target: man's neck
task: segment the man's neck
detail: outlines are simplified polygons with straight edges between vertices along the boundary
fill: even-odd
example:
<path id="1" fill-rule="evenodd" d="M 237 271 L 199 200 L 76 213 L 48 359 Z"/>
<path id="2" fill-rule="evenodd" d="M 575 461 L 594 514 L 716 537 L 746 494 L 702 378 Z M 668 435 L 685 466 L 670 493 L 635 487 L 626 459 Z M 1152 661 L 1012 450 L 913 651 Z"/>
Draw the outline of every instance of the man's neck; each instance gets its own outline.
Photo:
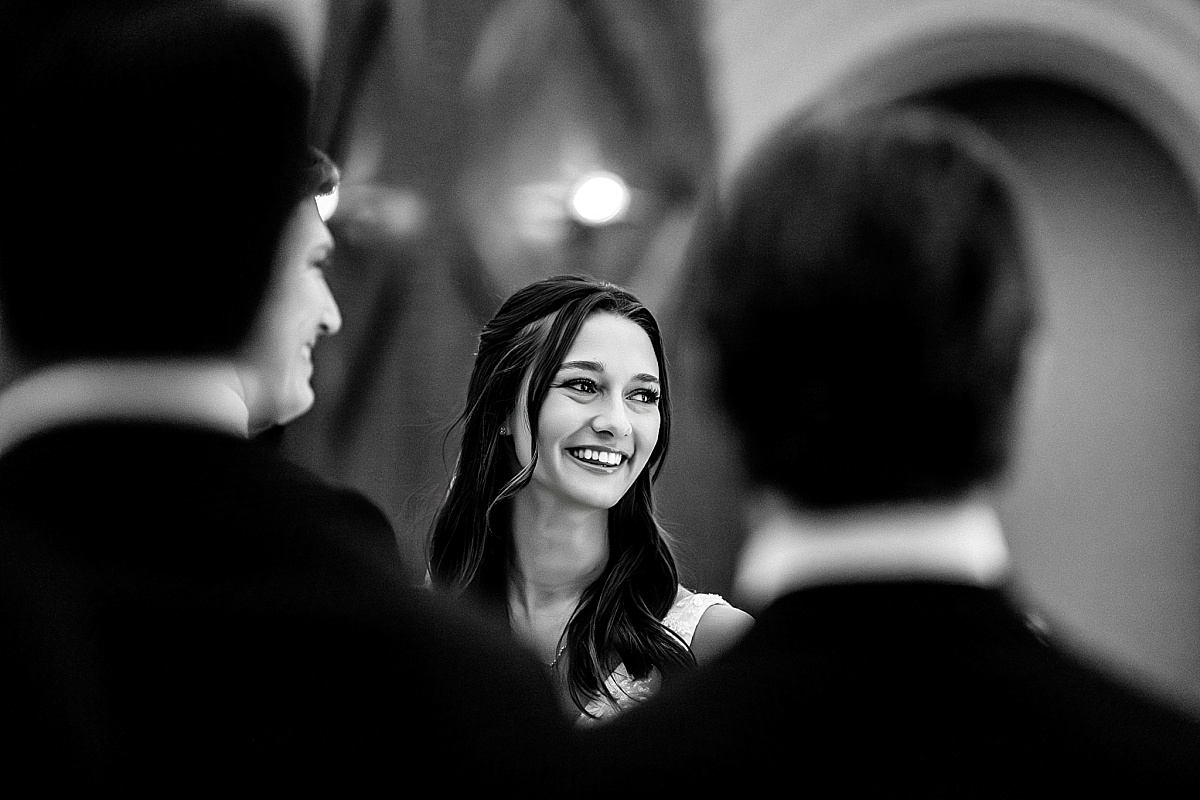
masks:
<path id="1" fill-rule="evenodd" d="M 736 592 L 750 607 L 761 607 L 791 591 L 821 584 L 872 581 L 936 580 L 987 586 L 998 584 L 1009 570 L 1009 556 L 993 506 L 978 494 L 956 501 L 823 513 L 803 511 L 785 503 L 771 502 L 756 516 L 747 546 L 743 550 L 736 578 Z"/>
<path id="2" fill-rule="evenodd" d="M 187 424 L 241 436 L 247 436 L 248 414 L 238 378 L 231 366 L 216 359 L 175 360 L 81 361 L 43 367 L 19 376 L 0 395 L 0 452 L 41 431 L 74 423 L 98 421 L 143 421 Z"/>

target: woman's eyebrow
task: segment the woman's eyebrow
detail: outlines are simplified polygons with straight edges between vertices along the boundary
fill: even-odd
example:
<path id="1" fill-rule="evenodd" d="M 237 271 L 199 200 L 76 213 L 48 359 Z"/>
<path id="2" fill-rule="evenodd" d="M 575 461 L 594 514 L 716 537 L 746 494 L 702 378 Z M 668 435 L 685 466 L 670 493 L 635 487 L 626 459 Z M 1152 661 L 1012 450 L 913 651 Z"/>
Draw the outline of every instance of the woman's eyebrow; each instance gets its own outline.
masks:
<path id="1" fill-rule="evenodd" d="M 603 374 L 605 370 L 604 366 L 601 362 L 585 360 L 578 360 L 563 363 L 559 368 L 560 371 L 565 370 L 575 369 L 593 372 Z M 659 384 L 661 380 L 656 376 L 649 373 L 640 373 L 632 377 L 632 381 Z"/>
<path id="2" fill-rule="evenodd" d="M 601 373 L 605 371 L 602 363 L 594 361 L 581 360 L 566 362 L 560 365 L 559 370 L 577 369 Z"/>

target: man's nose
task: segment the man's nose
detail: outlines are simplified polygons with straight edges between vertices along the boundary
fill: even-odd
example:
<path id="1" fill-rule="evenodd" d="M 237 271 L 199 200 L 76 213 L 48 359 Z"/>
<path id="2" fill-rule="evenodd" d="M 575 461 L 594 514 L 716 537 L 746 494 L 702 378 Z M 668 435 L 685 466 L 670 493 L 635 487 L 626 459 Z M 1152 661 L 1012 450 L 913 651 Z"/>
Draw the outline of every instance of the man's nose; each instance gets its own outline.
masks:
<path id="1" fill-rule="evenodd" d="M 323 311 L 320 322 L 322 332 L 327 335 L 332 335 L 337 333 L 342 327 L 342 319 L 339 307 L 335 298 L 327 283 L 322 280 L 325 297 L 325 302 Z"/>

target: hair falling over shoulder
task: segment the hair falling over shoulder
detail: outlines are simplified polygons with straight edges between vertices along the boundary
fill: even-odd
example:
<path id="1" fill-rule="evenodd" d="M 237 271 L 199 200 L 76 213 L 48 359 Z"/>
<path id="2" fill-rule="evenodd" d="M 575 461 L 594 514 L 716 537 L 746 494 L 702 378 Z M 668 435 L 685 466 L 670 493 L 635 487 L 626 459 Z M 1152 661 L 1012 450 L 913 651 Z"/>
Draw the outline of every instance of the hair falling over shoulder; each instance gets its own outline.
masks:
<path id="1" fill-rule="evenodd" d="M 483 329 L 469 383 L 465 409 L 455 423 L 462 435 L 458 459 L 447 495 L 435 518 L 428 544 L 428 569 L 435 588 L 474 603 L 487 615 L 507 623 L 508 574 L 512 540 L 510 500 L 528 484 L 537 462 L 537 418 L 554 376 L 586 319 L 594 312 L 613 313 L 633 321 L 647 333 L 661 367 L 660 436 L 645 469 L 609 513 L 609 562 L 600 576 L 585 591 L 565 630 L 567 690 L 582 712 L 590 699 L 609 694 L 604 683 L 617 663 L 623 662 L 632 677 L 643 678 L 656 668 L 667 677 L 696 663 L 686 645 L 660 622 L 675 600 L 679 574 L 665 534 L 656 517 L 651 489 L 668 451 L 670 408 L 666 364 L 658 323 L 648 309 L 622 287 L 585 277 L 557 276 L 530 285 L 510 296 Z M 509 439 L 500 435 L 500 428 L 515 408 L 523 385 L 534 446 L 529 465 L 515 470 Z"/>

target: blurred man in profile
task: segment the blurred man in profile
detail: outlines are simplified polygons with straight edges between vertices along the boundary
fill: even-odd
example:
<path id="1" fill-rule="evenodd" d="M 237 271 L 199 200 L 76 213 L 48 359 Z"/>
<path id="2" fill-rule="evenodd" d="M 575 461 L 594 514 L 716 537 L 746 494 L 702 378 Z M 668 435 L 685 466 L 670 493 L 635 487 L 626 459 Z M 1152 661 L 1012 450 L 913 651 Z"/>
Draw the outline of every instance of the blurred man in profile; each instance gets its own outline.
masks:
<path id="1" fill-rule="evenodd" d="M 716 786 L 787 785 L 800 793 L 967 797 L 1109 792 L 1154 795 L 1200 792 L 1200 720 L 1071 652 L 1031 622 L 1012 587 L 1008 551 L 991 499 L 1012 457 L 1021 381 L 1038 313 L 1019 200 L 1009 166 L 993 144 L 965 123 L 923 111 L 891 109 L 795 120 L 772 137 L 745 166 L 722 213 L 712 258 L 700 271 L 700 313 L 711 339 L 716 397 L 732 423 L 754 491 L 750 537 L 738 567 L 738 595 L 761 610 L 755 629 L 710 669 L 597 733 L 590 749 L 636 785 L 688 794 Z"/>
<path id="2" fill-rule="evenodd" d="M 41 793 L 80 789 L 162 794 L 231 788 L 317 792 L 413 781 L 417 772 L 447 775 L 468 791 L 515 785 L 536 790 L 530 774 L 553 776 L 561 715 L 536 665 L 503 641 L 408 587 L 392 530 L 380 511 L 357 492 L 330 487 L 247 438 L 262 427 L 287 421 L 311 405 L 311 350 L 320 334 L 336 332 L 341 316 L 319 273 L 330 245 L 313 197 L 328 183 L 305 140 L 308 87 L 287 40 L 270 23 L 224 2 L 131 0 L 37 1 L 0 8 L 0 140 L 7 164 L 0 210 L 0 340 L 11 382 L 0 395 L 0 652 L 0 771 L 6 786 L 35 785 Z"/>

